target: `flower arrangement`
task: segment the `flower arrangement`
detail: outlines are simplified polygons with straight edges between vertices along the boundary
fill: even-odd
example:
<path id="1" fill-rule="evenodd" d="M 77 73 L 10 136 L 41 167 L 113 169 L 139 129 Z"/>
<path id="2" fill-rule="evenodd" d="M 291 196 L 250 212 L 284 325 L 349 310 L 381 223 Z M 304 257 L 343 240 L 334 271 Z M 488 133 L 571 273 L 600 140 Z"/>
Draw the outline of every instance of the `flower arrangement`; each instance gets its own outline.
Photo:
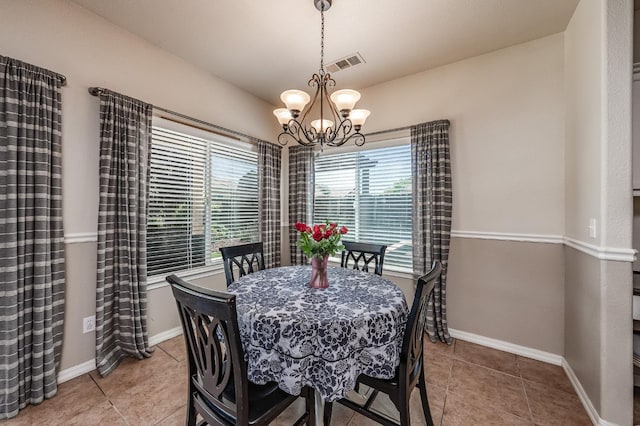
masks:
<path id="1" fill-rule="evenodd" d="M 326 224 L 315 225 L 311 226 L 303 223 L 295 223 L 295 229 L 301 233 L 298 243 L 301 249 L 308 258 L 322 258 L 327 255 L 333 255 L 345 248 L 341 243 L 341 237 L 349 231 L 345 226 L 340 226 L 336 223 L 330 222 L 327 220 Z"/>

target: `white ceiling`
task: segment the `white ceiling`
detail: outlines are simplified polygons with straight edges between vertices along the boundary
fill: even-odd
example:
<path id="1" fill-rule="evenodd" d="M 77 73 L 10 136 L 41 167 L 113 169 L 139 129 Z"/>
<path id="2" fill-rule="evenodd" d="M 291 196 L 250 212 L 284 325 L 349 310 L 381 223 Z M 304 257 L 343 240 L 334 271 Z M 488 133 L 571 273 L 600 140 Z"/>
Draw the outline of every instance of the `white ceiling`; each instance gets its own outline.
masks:
<path id="1" fill-rule="evenodd" d="M 579 0 L 334 0 L 333 6 L 325 14 L 325 64 L 359 51 L 366 63 L 333 74 L 338 87 L 359 89 L 477 55 L 563 31 Z M 306 83 L 319 66 L 320 36 L 320 15 L 311 0 L 72 0 L 121 27 L 243 89 L 274 105 L 280 104 L 279 93 L 288 88 L 308 89 Z"/>

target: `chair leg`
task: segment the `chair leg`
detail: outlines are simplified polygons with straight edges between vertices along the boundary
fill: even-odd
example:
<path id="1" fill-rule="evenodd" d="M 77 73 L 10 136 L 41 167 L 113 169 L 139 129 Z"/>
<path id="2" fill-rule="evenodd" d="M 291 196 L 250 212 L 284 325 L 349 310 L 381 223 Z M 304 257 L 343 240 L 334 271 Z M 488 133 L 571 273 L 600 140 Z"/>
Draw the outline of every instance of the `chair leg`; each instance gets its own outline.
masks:
<path id="1" fill-rule="evenodd" d="M 324 405 L 323 422 L 324 426 L 329 426 L 331 421 L 333 402 L 325 401 Z"/>
<path id="2" fill-rule="evenodd" d="M 409 402 L 408 397 L 403 399 L 405 400 L 400 401 L 399 411 L 400 417 L 400 425 L 403 426 L 410 426 L 411 422 L 410 421 Z"/>
<path id="3" fill-rule="evenodd" d="M 192 392 L 189 396 L 188 400 L 187 409 L 186 426 L 195 426 L 196 424 L 197 416 L 197 412 L 195 406 L 195 404 L 193 398 L 193 394 Z"/>
<path id="4" fill-rule="evenodd" d="M 308 426 L 315 426 L 315 417 L 316 419 L 315 411 L 314 390 L 308 386 L 306 389 L 305 402 L 306 410 L 308 414 L 307 423 Z"/>
<path id="5" fill-rule="evenodd" d="M 433 426 L 434 424 L 431 414 L 428 399 L 424 369 L 422 369 L 419 380 L 418 385 L 420 393 L 423 411 L 427 425 L 428 426 Z"/>

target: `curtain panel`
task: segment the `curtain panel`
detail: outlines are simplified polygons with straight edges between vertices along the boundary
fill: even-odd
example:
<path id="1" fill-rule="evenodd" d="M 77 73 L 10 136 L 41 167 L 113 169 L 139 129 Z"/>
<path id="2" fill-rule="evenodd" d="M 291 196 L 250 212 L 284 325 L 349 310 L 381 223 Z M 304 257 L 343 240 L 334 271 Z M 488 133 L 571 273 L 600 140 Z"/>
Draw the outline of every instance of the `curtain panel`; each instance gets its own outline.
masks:
<path id="1" fill-rule="evenodd" d="M 37 404 L 57 393 L 56 371 L 59 365 L 63 333 L 65 277 L 65 261 L 62 213 L 61 162 L 61 83 L 59 74 L 0 55 L 0 331 L 2 350 L 0 360 L 0 419 L 13 417 L 28 404 Z"/>
<path id="2" fill-rule="evenodd" d="M 281 262 L 281 231 L 280 226 L 281 222 L 280 211 L 281 157 L 282 151 L 282 147 L 265 141 L 258 141 L 259 156 L 258 157 L 258 165 L 259 211 L 260 223 L 259 221 L 260 237 L 263 243 L 265 267 L 270 268 L 280 266 Z"/>
<path id="3" fill-rule="evenodd" d="M 298 232 L 294 229 L 294 224 L 298 222 L 309 223 L 312 221 L 314 195 L 313 191 L 314 185 L 314 155 L 312 147 L 300 146 L 293 146 L 289 148 L 289 237 L 291 265 L 301 265 L 307 263 L 306 257 L 297 244 L 299 237 Z"/>
<path id="4" fill-rule="evenodd" d="M 99 373 L 104 376 L 110 373 L 124 356 L 129 356 L 141 359 L 151 355 L 148 339 L 146 303 L 146 223 L 147 215 L 152 106 L 137 100 L 109 91 L 103 91 L 100 96 L 100 186 L 98 232 L 96 315 L 96 362 Z"/>
<path id="5" fill-rule="evenodd" d="M 449 150 L 449 130 L 450 122 L 446 119 L 412 126 L 411 131 L 412 176 L 413 188 L 413 272 L 419 276 L 425 274 L 430 268 L 432 261 L 439 260 L 442 265 L 442 275 L 436 282 L 433 299 L 429 301 L 426 329 L 432 342 L 437 339 L 450 344 L 452 339 L 448 331 L 446 311 L 446 288 L 451 229 L 452 205 L 452 185 Z"/>

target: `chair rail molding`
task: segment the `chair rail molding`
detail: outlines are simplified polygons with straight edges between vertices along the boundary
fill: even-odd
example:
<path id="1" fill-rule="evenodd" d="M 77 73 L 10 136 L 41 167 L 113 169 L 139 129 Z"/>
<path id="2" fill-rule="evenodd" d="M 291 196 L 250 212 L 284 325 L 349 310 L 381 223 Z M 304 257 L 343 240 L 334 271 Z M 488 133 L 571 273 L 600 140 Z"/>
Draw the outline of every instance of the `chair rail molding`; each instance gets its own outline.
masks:
<path id="1" fill-rule="evenodd" d="M 451 230 L 451 237 L 476 239 L 495 240 L 508 241 L 529 242 L 540 243 L 563 244 L 563 236 L 559 235 L 534 234 L 514 233 L 489 232 L 484 231 Z"/>
<path id="2" fill-rule="evenodd" d="M 85 232 L 83 233 L 65 233 L 64 240 L 65 244 L 83 243 L 90 242 L 97 242 L 98 239 L 97 232 Z"/>
<path id="3" fill-rule="evenodd" d="M 573 248 L 586 254 L 588 254 L 601 260 L 628 262 L 634 262 L 636 259 L 637 250 L 630 248 L 621 248 L 597 246 L 589 243 L 565 236 L 564 239 L 564 244 L 569 247 Z"/>
<path id="4" fill-rule="evenodd" d="M 451 236 L 455 238 L 463 238 L 491 240 L 558 244 L 563 244 L 570 247 L 601 260 L 628 262 L 635 262 L 637 251 L 631 248 L 623 248 L 599 246 L 575 239 L 570 237 L 558 235 L 543 234 L 506 233 L 479 231 L 451 230 Z"/>

